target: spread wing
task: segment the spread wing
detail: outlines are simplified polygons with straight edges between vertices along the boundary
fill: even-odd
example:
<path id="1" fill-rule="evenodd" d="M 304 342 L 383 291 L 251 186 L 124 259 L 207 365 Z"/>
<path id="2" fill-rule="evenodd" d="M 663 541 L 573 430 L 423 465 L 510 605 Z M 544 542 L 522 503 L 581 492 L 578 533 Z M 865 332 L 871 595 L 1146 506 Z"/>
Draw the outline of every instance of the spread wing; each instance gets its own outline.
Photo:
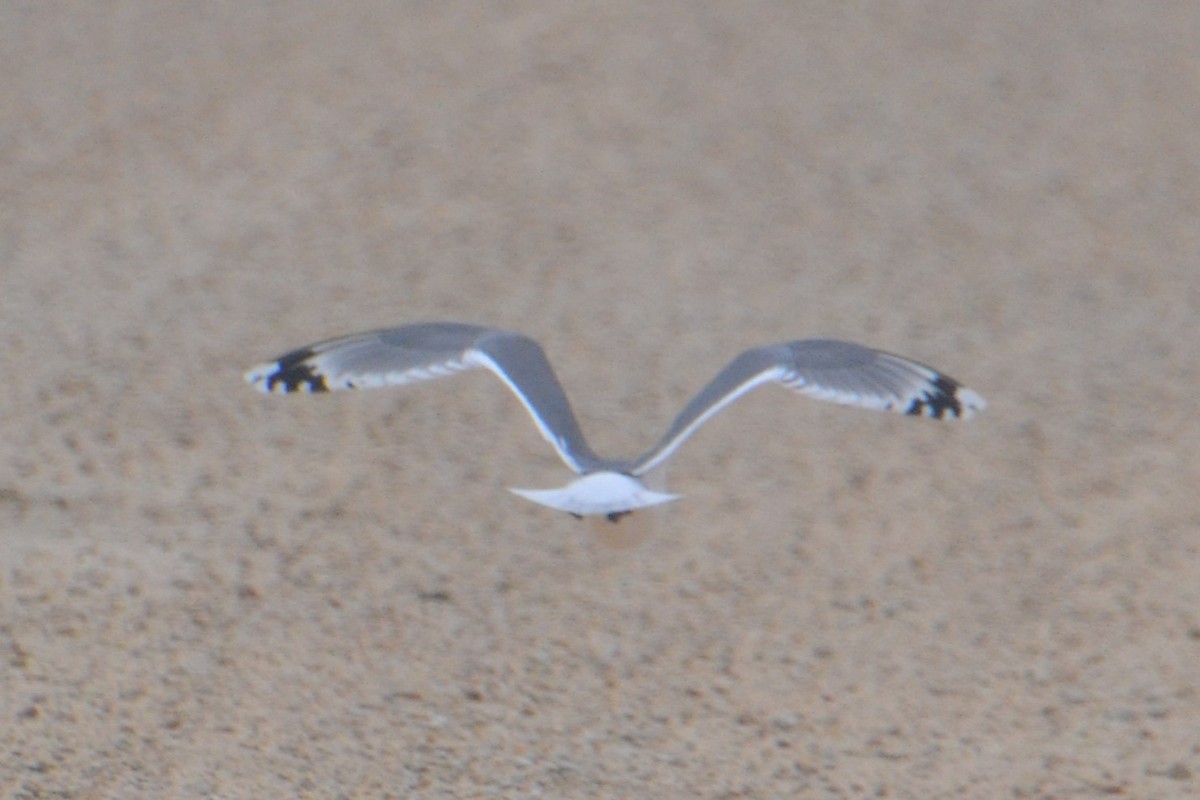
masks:
<path id="1" fill-rule="evenodd" d="M 534 340 L 519 334 L 461 323 L 423 323 L 350 335 L 299 348 L 246 372 L 245 379 L 265 393 L 319 392 L 395 386 L 447 376 L 468 369 L 483 367 L 495 373 L 522 402 L 540 431 L 570 468 L 582 474 L 599 462 L 585 440 L 565 394 L 541 347 Z"/>
<path id="2" fill-rule="evenodd" d="M 817 399 L 848 405 L 940 419 L 968 418 L 987 407 L 981 396 L 934 369 L 896 355 L 838 340 L 801 340 L 747 350 L 737 357 L 689 402 L 657 445 L 634 462 L 631 474 L 640 476 L 662 464 L 693 432 L 724 407 L 761 384 L 775 382 Z"/>

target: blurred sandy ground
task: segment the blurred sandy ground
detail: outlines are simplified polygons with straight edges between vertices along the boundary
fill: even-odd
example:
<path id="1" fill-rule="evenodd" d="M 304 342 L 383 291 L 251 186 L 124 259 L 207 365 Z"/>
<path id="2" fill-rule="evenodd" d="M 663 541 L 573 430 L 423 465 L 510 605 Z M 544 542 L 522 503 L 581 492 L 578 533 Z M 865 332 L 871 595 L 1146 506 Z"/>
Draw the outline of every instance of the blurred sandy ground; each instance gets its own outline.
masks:
<path id="1" fill-rule="evenodd" d="M 618 2 L 189 3 L 10 3 L 0 13 L 0 437 L 0 794 L 13 797 L 1181 797 L 1200 792 L 1200 460 L 1196 418 L 1200 229 L 1200 6 L 1193 4 Z M 617 455 L 642 450 L 694 390 L 741 347 L 816 334 L 848 337 L 935 363 L 986 395 L 992 407 L 977 423 L 953 427 L 854 412 L 764 389 L 712 423 L 672 461 L 672 487 L 688 499 L 633 523 L 654 529 L 636 550 L 600 548 L 587 527 L 509 496 L 504 486 L 558 486 L 566 476 L 512 397 L 484 374 L 403 392 L 317 398 L 261 398 L 240 382 L 243 369 L 290 346 L 362 328 L 444 317 L 517 328 L 543 339 L 597 448 Z"/>

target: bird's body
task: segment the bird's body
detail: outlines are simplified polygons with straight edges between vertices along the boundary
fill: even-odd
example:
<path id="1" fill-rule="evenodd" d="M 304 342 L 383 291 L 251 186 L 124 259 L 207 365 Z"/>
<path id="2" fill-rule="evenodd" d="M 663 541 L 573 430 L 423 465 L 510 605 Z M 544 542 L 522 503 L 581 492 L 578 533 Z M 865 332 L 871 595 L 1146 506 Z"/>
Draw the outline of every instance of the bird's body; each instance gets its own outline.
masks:
<path id="1" fill-rule="evenodd" d="M 584 437 L 565 394 L 539 344 L 522 334 L 460 323 L 422 323 L 340 337 L 297 349 L 247 372 L 246 379 L 261 391 L 270 393 L 319 392 L 404 385 L 482 367 L 494 372 L 522 402 L 543 436 L 572 470 L 582 476 L 560 490 L 511 490 L 526 499 L 579 516 L 604 515 L 613 520 L 630 511 L 675 500 L 679 496 L 650 490 L 638 479 L 662 465 L 690 435 L 717 412 L 758 385 L 774 382 L 825 401 L 941 419 L 967 418 L 987 406 L 982 397 L 935 370 L 898 356 L 839 340 L 798 340 L 747 350 L 733 360 L 687 404 L 658 443 L 642 455 L 629 460 L 604 458 L 594 453 Z"/>

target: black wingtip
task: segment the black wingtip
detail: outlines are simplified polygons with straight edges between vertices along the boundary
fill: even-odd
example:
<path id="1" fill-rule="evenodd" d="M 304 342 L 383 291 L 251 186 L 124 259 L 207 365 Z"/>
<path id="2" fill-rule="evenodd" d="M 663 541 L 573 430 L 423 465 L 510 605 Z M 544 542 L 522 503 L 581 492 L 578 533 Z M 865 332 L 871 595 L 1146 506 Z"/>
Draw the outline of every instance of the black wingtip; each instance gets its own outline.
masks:
<path id="1" fill-rule="evenodd" d="M 914 416 L 926 416 L 937 419 L 962 417 L 964 413 L 963 405 L 959 395 L 961 387 L 956 381 L 939 374 L 930 382 L 930 386 L 911 402 L 905 413 Z"/>
<path id="2" fill-rule="evenodd" d="M 284 355 L 276 362 L 274 370 L 261 378 L 266 392 L 276 392 L 291 393 L 295 392 L 316 393 L 329 391 L 329 387 L 324 376 L 316 372 L 310 358 L 316 354 L 310 349 L 302 349 Z"/>

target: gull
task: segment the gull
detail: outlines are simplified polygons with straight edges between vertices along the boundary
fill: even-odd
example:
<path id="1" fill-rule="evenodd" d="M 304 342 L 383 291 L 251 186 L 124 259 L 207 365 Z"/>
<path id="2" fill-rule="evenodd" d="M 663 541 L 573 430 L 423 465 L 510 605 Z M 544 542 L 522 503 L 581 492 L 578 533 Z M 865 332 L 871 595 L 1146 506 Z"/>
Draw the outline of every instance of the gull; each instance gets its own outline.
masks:
<path id="1" fill-rule="evenodd" d="M 576 516 L 603 515 L 613 522 L 631 511 L 677 500 L 679 495 L 650 490 L 640 479 L 668 460 L 688 437 L 726 406 L 762 384 L 775 383 L 814 398 L 840 404 L 940 419 L 969 418 L 986 407 L 983 397 L 949 377 L 915 361 L 853 343 L 829 339 L 797 340 L 748 349 L 736 357 L 690 400 L 654 447 L 632 460 L 599 457 L 586 442 L 565 393 L 539 343 L 525 335 L 477 325 L 449 322 L 426 322 L 354 334 L 303 346 L 246 372 L 245 379 L 263 393 L 312 393 L 397 386 L 444 377 L 481 367 L 497 375 L 521 402 L 542 434 L 569 468 L 581 477 L 556 490 L 509 489 L 514 493 L 533 502 Z"/>

